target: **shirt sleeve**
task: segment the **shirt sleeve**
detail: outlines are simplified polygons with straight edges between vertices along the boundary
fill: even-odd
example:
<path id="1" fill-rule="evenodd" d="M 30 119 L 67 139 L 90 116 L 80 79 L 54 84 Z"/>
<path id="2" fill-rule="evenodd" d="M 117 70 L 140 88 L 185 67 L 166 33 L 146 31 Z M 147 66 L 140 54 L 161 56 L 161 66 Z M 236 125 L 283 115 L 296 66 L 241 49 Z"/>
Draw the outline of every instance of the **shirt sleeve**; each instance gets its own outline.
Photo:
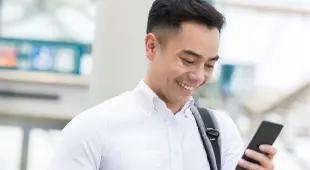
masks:
<path id="1" fill-rule="evenodd" d="M 95 113 L 86 112 L 76 117 L 63 129 L 59 145 L 56 149 L 53 157 L 49 165 L 48 170 L 98 170 L 99 168 L 104 148 L 104 134 L 105 130 L 103 125 L 104 123 L 97 117 Z"/>
<path id="2" fill-rule="evenodd" d="M 238 162 L 242 155 L 244 151 L 244 147 L 243 142 L 241 136 L 237 127 L 233 121 L 227 114 L 223 113 L 218 113 L 214 114 L 216 115 L 221 133 L 221 142 L 222 166 L 222 170 L 230 170 L 235 169 L 236 165 L 237 166 Z"/>

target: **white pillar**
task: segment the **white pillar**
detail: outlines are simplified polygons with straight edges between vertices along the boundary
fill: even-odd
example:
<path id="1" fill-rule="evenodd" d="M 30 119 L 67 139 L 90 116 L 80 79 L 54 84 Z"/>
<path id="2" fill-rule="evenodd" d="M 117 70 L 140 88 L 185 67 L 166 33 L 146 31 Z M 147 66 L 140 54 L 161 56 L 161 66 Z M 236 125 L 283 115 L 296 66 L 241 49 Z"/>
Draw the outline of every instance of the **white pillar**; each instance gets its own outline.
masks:
<path id="1" fill-rule="evenodd" d="M 142 79 L 146 71 L 147 65 L 147 60 L 144 51 L 144 39 L 146 30 L 148 11 L 150 8 L 153 0 L 101 0 L 98 6 L 97 15 L 97 21 L 96 34 L 93 49 L 93 69 L 90 78 L 89 94 L 90 96 L 90 104 L 94 105 L 128 90 L 133 89 L 138 82 Z"/>

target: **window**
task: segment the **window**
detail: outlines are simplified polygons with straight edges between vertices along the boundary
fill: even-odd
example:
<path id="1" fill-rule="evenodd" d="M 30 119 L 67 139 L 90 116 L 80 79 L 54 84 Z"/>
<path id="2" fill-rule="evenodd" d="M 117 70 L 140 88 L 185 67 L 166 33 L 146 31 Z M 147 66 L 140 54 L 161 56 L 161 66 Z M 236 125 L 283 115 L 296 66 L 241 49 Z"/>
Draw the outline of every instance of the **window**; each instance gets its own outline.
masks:
<path id="1" fill-rule="evenodd" d="M 93 41 L 95 25 L 94 20 L 96 12 L 96 1 L 86 0 L 87 1 L 65 0 L 2 0 L 1 12 L 1 36 L 5 37 L 16 38 L 36 39 L 43 40 L 55 40 L 74 41 L 86 43 L 90 43 Z"/>
<path id="2" fill-rule="evenodd" d="M 44 167 L 49 164 L 51 158 L 54 152 L 54 149 L 59 140 L 60 134 L 60 130 L 48 130 L 37 128 L 35 128 L 30 131 L 29 142 L 28 162 L 28 166 L 27 170 L 42 170 L 42 167 Z"/>
<path id="3" fill-rule="evenodd" d="M 21 157 L 22 146 L 23 132 L 22 128 L 14 126 L 0 126 L 0 169 L 7 170 L 18 170 L 20 169 Z"/>

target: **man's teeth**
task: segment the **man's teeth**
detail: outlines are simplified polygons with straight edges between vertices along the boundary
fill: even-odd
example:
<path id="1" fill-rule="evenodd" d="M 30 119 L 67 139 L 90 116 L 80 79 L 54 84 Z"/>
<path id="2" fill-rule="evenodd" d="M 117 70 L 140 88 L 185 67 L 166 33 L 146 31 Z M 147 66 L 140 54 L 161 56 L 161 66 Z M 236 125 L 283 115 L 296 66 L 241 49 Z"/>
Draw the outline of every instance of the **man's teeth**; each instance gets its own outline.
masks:
<path id="1" fill-rule="evenodd" d="M 192 91 L 194 88 L 190 86 L 184 84 L 180 82 L 178 82 L 179 85 L 185 89 L 189 91 Z"/>

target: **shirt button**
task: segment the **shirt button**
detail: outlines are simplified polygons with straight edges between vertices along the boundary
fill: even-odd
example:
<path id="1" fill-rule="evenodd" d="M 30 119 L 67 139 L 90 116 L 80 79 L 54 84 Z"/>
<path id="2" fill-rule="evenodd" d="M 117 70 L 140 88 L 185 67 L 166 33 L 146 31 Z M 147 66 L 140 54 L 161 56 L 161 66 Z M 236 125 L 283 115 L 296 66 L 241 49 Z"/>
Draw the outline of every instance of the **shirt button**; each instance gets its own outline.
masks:
<path id="1" fill-rule="evenodd" d="M 167 119 L 164 120 L 167 125 L 171 125 L 171 120 Z"/>
<path id="2" fill-rule="evenodd" d="M 179 156 L 179 152 L 178 151 L 174 151 L 174 156 L 177 156 L 175 157 Z"/>

